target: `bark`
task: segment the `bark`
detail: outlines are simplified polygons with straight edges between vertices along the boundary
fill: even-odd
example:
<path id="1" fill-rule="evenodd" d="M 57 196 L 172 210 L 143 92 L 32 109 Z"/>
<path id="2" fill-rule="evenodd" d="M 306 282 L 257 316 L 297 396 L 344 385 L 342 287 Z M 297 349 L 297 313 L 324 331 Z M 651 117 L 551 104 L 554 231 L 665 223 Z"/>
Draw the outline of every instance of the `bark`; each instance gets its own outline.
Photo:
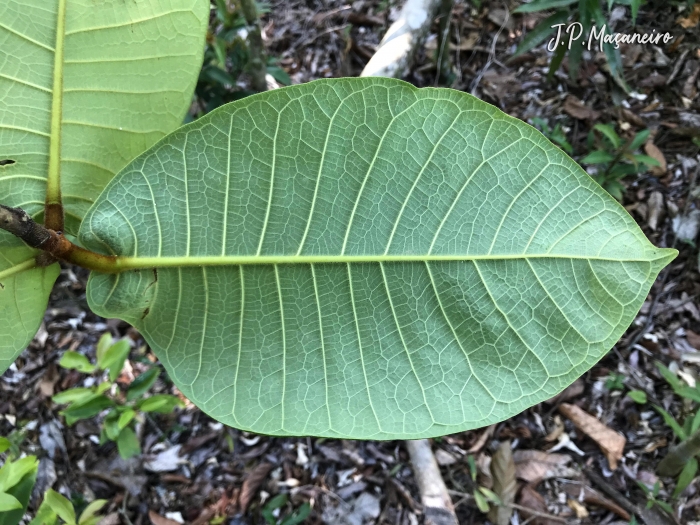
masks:
<path id="1" fill-rule="evenodd" d="M 421 496 L 421 500 L 424 507 L 425 525 L 459 525 L 451 499 L 448 493 L 429 443 L 426 439 L 415 440 L 406 441 L 406 447 L 411 459 L 412 467 Z"/>

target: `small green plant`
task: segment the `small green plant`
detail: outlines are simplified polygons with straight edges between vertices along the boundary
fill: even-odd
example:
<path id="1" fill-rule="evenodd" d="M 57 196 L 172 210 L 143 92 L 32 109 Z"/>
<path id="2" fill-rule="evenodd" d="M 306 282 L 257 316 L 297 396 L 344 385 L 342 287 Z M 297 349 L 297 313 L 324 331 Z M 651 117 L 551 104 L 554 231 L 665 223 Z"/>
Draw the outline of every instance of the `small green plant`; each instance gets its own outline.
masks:
<path id="1" fill-rule="evenodd" d="M 491 508 L 491 505 L 499 506 L 503 504 L 501 500 L 496 493 L 486 487 L 479 485 L 477 481 L 477 476 L 478 470 L 473 456 L 470 455 L 466 457 L 473 486 L 475 487 L 472 493 L 478 509 L 484 514 L 488 513 Z"/>
<path id="2" fill-rule="evenodd" d="M 653 406 L 664 420 L 665 424 L 670 428 L 679 440 L 678 444 L 671 448 L 658 467 L 659 474 L 669 476 L 678 476 L 676 486 L 672 495 L 674 499 L 678 497 L 694 478 L 698 469 L 698 462 L 696 457 L 700 452 L 700 411 L 696 403 L 700 402 L 700 389 L 697 384 L 693 386 L 685 385 L 669 368 L 657 361 L 656 366 L 660 373 L 672 388 L 675 393 L 691 403 L 695 412 L 688 415 L 682 425 L 668 412 L 659 406 Z"/>
<path id="3" fill-rule="evenodd" d="M 652 488 L 639 481 L 637 481 L 638 486 L 642 489 L 645 494 L 647 499 L 646 508 L 650 509 L 656 505 L 669 514 L 674 516 L 673 508 L 666 502 L 660 499 L 659 496 L 661 485 L 659 481 L 656 481 Z"/>
<path id="4" fill-rule="evenodd" d="M 82 513 L 76 518 L 77 513 L 72 502 L 51 488 L 44 494 L 44 499 L 30 525 L 55 525 L 62 522 L 68 525 L 95 525 L 105 517 L 97 513 L 107 504 L 107 500 L 96 500 L 86 506 Z"/>
<path id="5" fill-rule="evenodd" d="M 266 503 L 261 512 L 262 515 L 268 525 L 297 525 L 304 522 L 308 517 L 311 511 L 309 503 L 302 504 L 299 509 L 289 514 L 282 518 L 280 517 L 281 509 L 288 505 L 288 498 L 287 494 L 282 493 L 273 497 Z"/>
<path id="6" fill-rule="evenodd" d="M 552 15 L 546 18 L 524 37 L 514 54 L 513 58 L 531 50 L 552 36 L 548 49 L 554 53 L 550 64 L 549 73 L 550 78 L 560 66 L 568 50 L 569 54 L 568 64 L 569 74 L 572 79 L 577 79 L 584 48 L 594 52 L 602 47 L 609 65 L 610 72 L 617 84 L 627 91 L 629 89 L 623 78 L 621 58 L 613 43 L 607 42 L 599 44 L 604 35 L 611 35 L 603 9 L 603 3 L 599 0 L 535 0 L 517 8 L 513 13 L 529 13 L 543 11 L 555 11 Z M 607 7 L 610 12 L 615 4 L 630 6 L 633 25 L 635 25 L 639 8 L 645 0 L 607 0 Z"/>
<path id="7" fill-rule="evenodd" d="M 116 382 L 129 354 L 130 347 L 128 341 L 124 339 L 114 342 L 110 334 L 104 334 L 100 339 L 97 346 L 97 364 L 92 364 L 84 355 L 71 351 L 65 353 L 59 363 L 63 368 L 74 369 L 87 374 L 102 372 L 103 380 L 94 386 L 87 388 L 74 388 L 56 394 L 53 398 L 54 403 L 68 405 L 61 413 L 65 418 L 67 424 L 71 425 L 80 420 L 91 418 L 105 411 L 100 438 L 100 444 L 110 441 L 116 442 L 120 454 L 124 459 L 140 453 L 140 447 L 135 431 L 136 422 L 143 419 L 143 413 L 170 413 L 183 403 L 176 396 L 165 394 L 159 394 L 145 397 L 160 375 L 160 369 L 155 365 L 140 375 L 122 392 Z"/>
<path id="8" fill-rule="evenodd" d="M 646 172 L 651 166 L 659 166 L 659 162 L 651 157 L 638 153 L 639 148 L 648 140 L 650 130 L 643 130 L 627 141 L 622 139 L 610 125 L 599 123 L 589 132 L 587 142 L 588 149 L 593 151 L 580 160 L 581 164 L 596 166 L 596 170 L 592 177 L 616 199 L 621 200 L 625 188 L 619 180 L 629 175 Z"/>
<path id="9" fill-rule="evenodd" d="M 211 28 L 207 34 L 202 68 L 196 90 L 202 115 L 224 104 L 254 93 L 254 91 L 246 91 L 237 86 L 240 75 L 250 68 L 251 50 L 249 39 L 248 22 L 241 7 L 222 0 L 215 0 L 215 20 L 210 26 Z M 278 64 L 276 59 L 269 57 L 266 61 L 266 72 L 283 85 L 291 85 L 291 78 Z M 267 7 L 257 5 L 257 16 L 267 12 Z"/>
<path id="10" fill-rule="evenodd" d="M 532 119 L 532 124 L 538 129 L 551 141 L 560 147 L 565 152 L 570 155 L 573 153 L 573 149 L 571 145 L 567 140 L 566 135 L 560 123 L 557 123 L 554 128 L 550 127 L 546 120 L 537 117 Z"/>
<path id="11" fill-rule="evenodd" d="M 12 450 L 14 448 L 12 442 L 7 437 L 0 437 L 0 454 L 6 453 L 7 457 L 0 470 L 0 525 L 15 525 L 20 522 L 26 510 L 33 487 L 35 483 L 38 469 L 38 462 L 36 456 L 27 456 L 17 459 Z"/>

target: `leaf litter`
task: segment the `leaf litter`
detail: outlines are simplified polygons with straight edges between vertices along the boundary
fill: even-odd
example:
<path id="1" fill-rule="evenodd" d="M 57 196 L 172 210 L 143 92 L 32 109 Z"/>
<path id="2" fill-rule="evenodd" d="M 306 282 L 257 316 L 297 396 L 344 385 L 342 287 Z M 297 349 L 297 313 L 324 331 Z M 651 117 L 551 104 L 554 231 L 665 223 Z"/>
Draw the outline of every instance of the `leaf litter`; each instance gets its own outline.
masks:
<path id="1" fill-rule="evenodd" d="M 551 124 L 561 123 L 576 155 L 584 153 L 587 132 L 597 122 L 612 123 L 624 135 L 647 128 L 656 130 L 644 153 L 666 163 L 666 170 L 625 179 L 624 203 L 654 244 L 670 246 L 675 235 L 681 254 L 652 290 L 635 322 L 609 355 L 561 395 L 495 426 L 444 437 L 433 445 L 462 523 L 485 523 L 470 494 L 479 487 L 513 486 L 510 467 L 494 470 L 494 459 L 501 463 L 503 444 L 510 442 L 515 479 L 513 519 L 547 525 L 575 520 L 583 524 L 627 522 L 635 509 L 644 509 L 648 497 L 637 484 L 661 483 L 660 495 L 673 493 L 675 479 L 656 477 L 654 469 L 669 447 L 679 440 L 651 405 L 659 405 L 681 422 L 696 406 L 677 396 L 653 363 L 660 361 L 697 381 L 700 363 L 699 275 L 697 245 L 697 184 L 698 150 L 692 141 L 699 136 L 698 90 L 697 6 L 679 14 L 640 8 L 638 28 L 674 31 L 676 47 L 621 46 L 627 82 L 640 91 L 640 98 L 622 96 L 610 80 L 604 59 L 594 52 L 584 57 L 585 74 L 574 84 L 567 79 L 567 59 L 551 83 L 545 79 L 550 57 L 542 45 L 507 66 L 508 51 L 538 19 L 511 16 L 513 26 L 502 33 L 496 44 L 496 57 L 474 90 L 479 97 L 522 119 L 543 118 Z M 85 272 L 64 269 L 40 332 L 16 364 L 0 380 L 0 433 L 23 432 L 22 451 L 42 455 L 35 502 L 46 487 L 109 501 L 107 524 L 153 522 L 152 516 L 168 521 L 179 512 L 185 523 L 203 525 L 224 515 L 229 523 L 265 523 L 261 511 L 278 495 L 285 495 L 286 503 L 275 510 L 279 521 L 308 503 L 312 510 L 307 523 L 419 523 L 421 515 L 418 492 L 405 450 L 400 442 L 365 442 L 256 436 L 219 426 L 191 406 L 170 415 L 156 415 L 142 423 L 139 436 L 145 457 L 134 461 L 120 460 L 113 444 L 99 445 L 99 419 L 64 427 L 50 395 L 81 385 L 82 375 L 55 367 L 64 350 L 73 349 L 93 358 L 96 341 L 105 330 L 143 345 L 139 334 L 121 322 L 97 318 L 74 303 L 84 297 Z M 351 5 L 331 0 L 314 2 L 274 1 L 265 20 L 266 45 L 295 82 L 360 73 L 397 11 L 385 3 L 362 0 Z M 454 88 L 472 91 L 472 82 L 486 64 L 503 6 L 496 2 L 476 7 L 457 1 L 450 20 L 450 52 L 455 68 Z M 679 523 L 691 523 L 700 510 L 700 485 L 695 478 L 674 503 Z M 407 79 L 420 86 L 435 85 L 436 71 L 431 44 L 425 45 Z M 140 367 L 138 359 L 153 358 L 149 352 L 132 356 L 122 380 L 127 384 L 135 378 L 128 367 Z M 646 392 L 648 401 L 641 406 L 624 394 L 632 389 Z M 616 22 L 616 30 L 630 31 L 629 13 Z M 166 380 L 156 383 L 157 392 L 177 393 Z M 638 522 L 647 524 L 648 513 L 639 511 Z M 151 463 L 161 467 L 147 471 L 146 456 Z M 656 523 L 674 523 L 656 515 Z M 476 475 L 472 480 L 470 461 L 474 463 Z"/>

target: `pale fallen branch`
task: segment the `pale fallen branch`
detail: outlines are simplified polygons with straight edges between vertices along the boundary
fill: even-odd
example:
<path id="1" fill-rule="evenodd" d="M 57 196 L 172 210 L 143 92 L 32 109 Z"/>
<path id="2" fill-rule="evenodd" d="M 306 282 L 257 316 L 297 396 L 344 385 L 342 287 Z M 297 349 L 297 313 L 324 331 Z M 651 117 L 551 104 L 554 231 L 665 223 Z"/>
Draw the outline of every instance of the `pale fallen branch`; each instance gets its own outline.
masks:
<path id="1" fill-rule="evenodd" d="M 362 71 L 361 76 L 365 77 L 374 76 L 399 78 L 403 76 L 416 51 L 424 41 L 432 23 L 435 13 L 441 4 L 441 0 L 407 0 L 401 11 L 398 19 L 391 25 L 373 56 Z"/>
<path id="2" fill-rule="evenodd" d="M 411 461 L 413 472 L 420 491 L 426 525 L 459 525 L 452 502 L 431 449 L 429 441 L 425 439 L 405 441 Z"/>

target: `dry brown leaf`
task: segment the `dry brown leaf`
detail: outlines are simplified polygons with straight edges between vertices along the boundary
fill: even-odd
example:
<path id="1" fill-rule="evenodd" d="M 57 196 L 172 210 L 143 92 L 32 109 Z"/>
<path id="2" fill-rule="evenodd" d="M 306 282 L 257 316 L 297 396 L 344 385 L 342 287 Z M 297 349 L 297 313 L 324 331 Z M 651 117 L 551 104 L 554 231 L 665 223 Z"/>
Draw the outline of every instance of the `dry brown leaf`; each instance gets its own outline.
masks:
<path id="1" fill-rule="evenodd" d="M 577 501 L 572 499 L 568 499 L 567 504 L 575 513 L 577 518 L 582 519 L 586 518 L 590 515 L 587 510 L 584 505 L 583 505 Z"/>
<path id="2" fill-rule="evenodd" d="M 559 406 L 559 410 L 562 414 L 573 422 L 576 427 L 587 435 L 598 444 L 608 460 L 611 470 L 616 470 L 618 462 L 622 457 L 626 441 L 625 437 L 613 430 L 609 428 L 594 417 L 587 413 L 577 406 L 565 403 Z"/>
<path id="3" fill-rule="evenodd" d="M 586 504 L 600 507 L 616 514 L 624 520 L 628 521 L 632 518 L 627 511 L 612 501 L 604 497 L 599 493 L 593 489 L 587 486 L 568 484 L 562 484 L 563 491 L 572 499 L 581 500 Z"/>
<path id="4" fill-rule="evenodd" d="M 578 119 L 585 120 L 597 120 L 601 116 L 599 112 L 586 106 L 578 99 L 572 95 L 569 95 L 566 99 L 562 109 L 571 116 Z"/>
<path id="5" fill-rule="evenodd" d="M 526 485 L 521 490 L 518 502 L 520 506 L 525 508 L 520 511 L 523 517 L 528 520 L 533 525 L 560 525 L 560 522 L 555 520 L 529 513 L 526 509 L 531 509 L 537 513 L 546 514 L 548 510 L 545 502 L 543 496 L 538 493 L 531 485 Z"/>
<path id="6" fill-rule="evenodd" d="M 548 404 L 555 404 L 573 399 L 583 394 L 585 387 L 583 380 L 579 378 L 561 392 L 552 398 L 547 401 Z"/>
<path id="7" fill-rule="evenodd" d="M 557 441 L 560 435 L 564 432 L 565 428 L 564 424 L 560 417 L 557 414 L 554 418 L 554 426 L 552 430 L 544 439 L 548 442 L 552 442 Z"/>
<path id="8" fill-rule="evenodd" d="M 556 477 L 565 478 L 578 477 L 578 472 L 574 469 L 567 467 L 571 460 L 570 456 L 563 454 L 548 454 L 545 452 L 537 450 L 518 450 L 513 453 L 513 457 L 515 464 L 517 477 L 535 485 L 544 480 Z"/>
<path id="9" fill-rule="evenodd" d="M 174 520 L 167 518 L 161 516 L 155 512 L 150 509 L 148 514 L 150 520 L 153 525 L 181 525 L 180 523 Z"/>
<path id="10" fill-rule="evenodd" d="M 261 463 L 248 473 L 243 483 L 239 497 L 239 508 L 241 513 L 245 513 L 248 506 L 257 492 L 262 483 L 274 466 L 269 463 Z"/>
<path id="11" fill-rule="evenodd" d="M 700 4 L 696 2 L 691 13 L 690 13 L 688 17 L 679 17 L 676 21 L 680 26 L 686 29 L 696 27 L 700 21 Z"/>
<path id="12" fill-rule="evenodd" d="M 656 231 L 659 225 L 664 212 L 664 199 L 662 194 L 657 191 L 653 191 L 649 197 L 647 204 L 647 223 L 652 230 Z M 663 164 L 665 170 L 665 160 Z"/>
<path id="13" fill-rule="evenodd" d="M 495 425 L 491 425 L 485 429 L 473 445 L 469 448 L 467 452 L 471 454 L 475 453 L 481 450 L 490 436 L 492 435 L 495 429 Z"/>
<path id="14" fill-rule="evenodd" d="M 666 173 L 667 167 L 667 163 L 665 157 L 659 148 L 652 142 L 647 142 L 644 147 L 646 154 L 659 162 L 660 166 L 652 166 L 651 169 L 652 174 L 656 176 L 660 176 Z"/>
<path id="15" fill-rule="evenodd" d="M 493 479 L 493 490 L 499 497 L 504 505 L 491 507 L 488 515 L 490 520 L 497 525 L 509 525 L 513 510 L 509 505 L 514 502 L 517 490 L 516 472 L 516 468 L 512 453 L 510 441 L 503 441 L 492 458 L 491 465 L 491 472 Z"/>
<path id="16" fill-rule="evenodd" d="M 686 330 L 686 336 L 688 343 L 696 349 L 700 351 L 700 335 L 695 332 L 691 330 Z"/>

